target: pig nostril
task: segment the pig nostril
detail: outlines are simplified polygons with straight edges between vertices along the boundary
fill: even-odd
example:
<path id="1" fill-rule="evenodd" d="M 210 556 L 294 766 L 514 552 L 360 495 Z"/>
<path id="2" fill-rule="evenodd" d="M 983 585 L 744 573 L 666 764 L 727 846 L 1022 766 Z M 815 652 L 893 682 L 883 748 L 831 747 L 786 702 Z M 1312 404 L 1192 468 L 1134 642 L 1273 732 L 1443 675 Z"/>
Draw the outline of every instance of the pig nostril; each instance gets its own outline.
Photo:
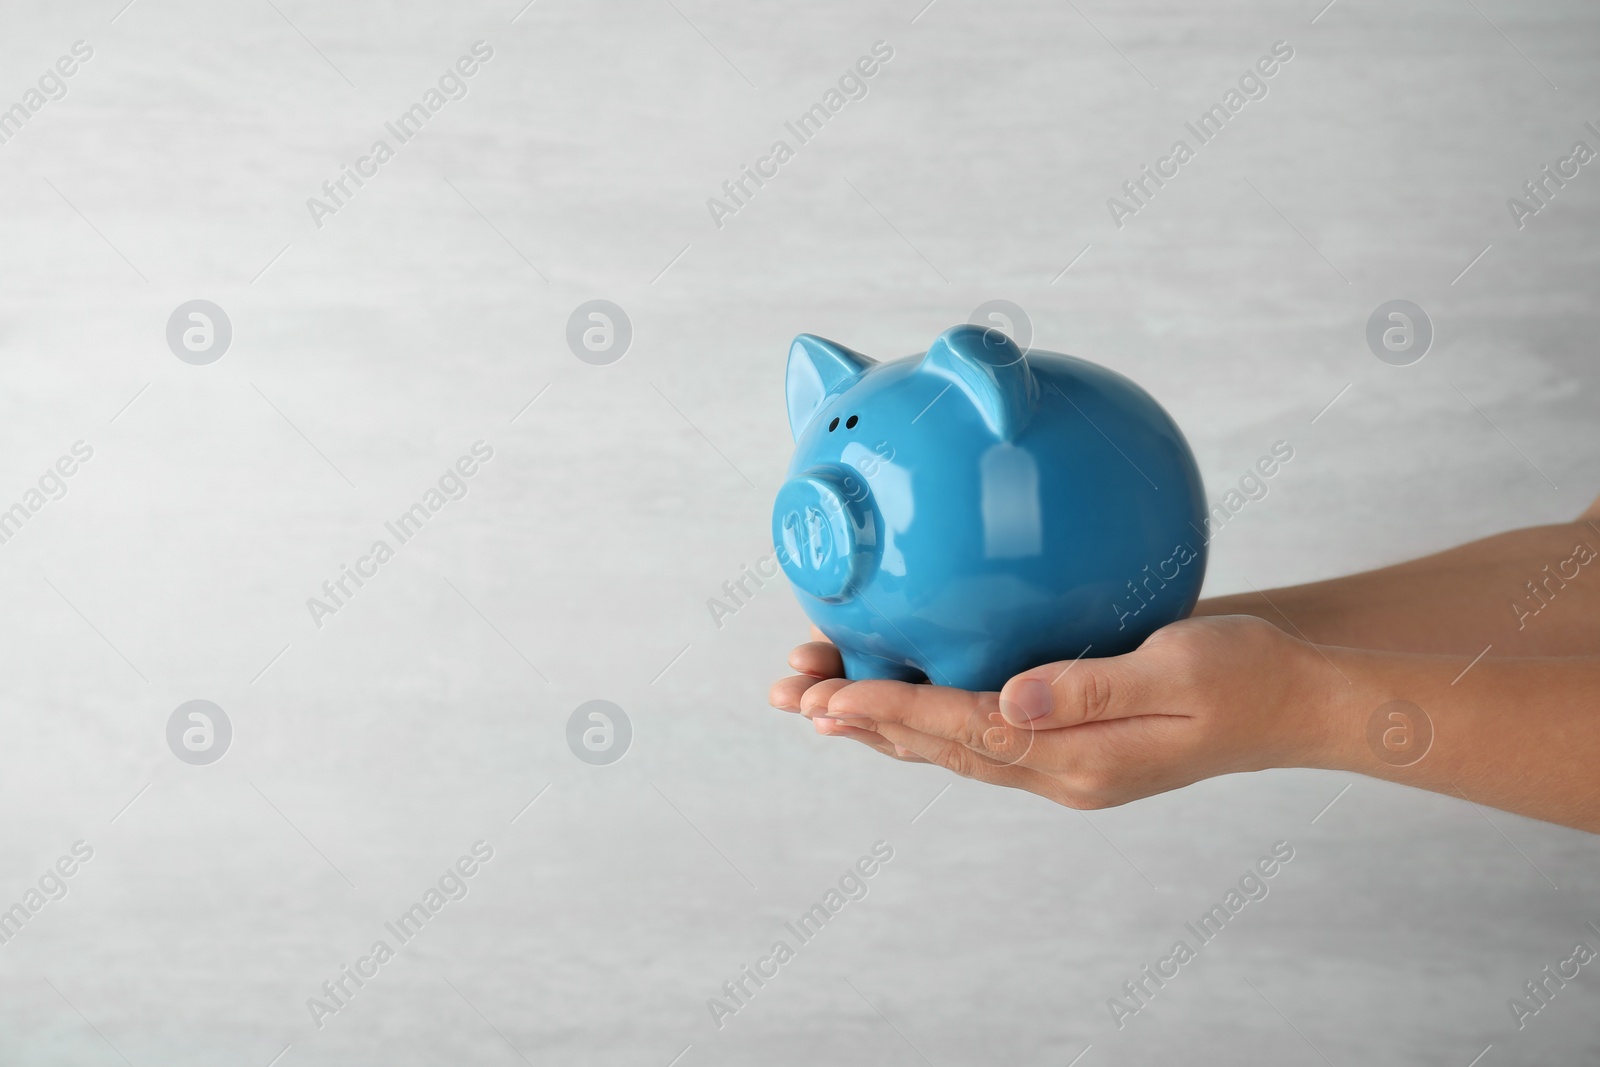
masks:
<path id="1" fill-rule="evenodd" d="M 852 414 L 845 424 L 847 429 L 852 429 L 858 424 L 858 416 Z"/>
<path id="2" fill-rule="evenodd" d="M 835 431 L 840 421 L 838 417 L 834 417 L 830 423 L 828 428 L 830 433 L 831 432 Z"/>

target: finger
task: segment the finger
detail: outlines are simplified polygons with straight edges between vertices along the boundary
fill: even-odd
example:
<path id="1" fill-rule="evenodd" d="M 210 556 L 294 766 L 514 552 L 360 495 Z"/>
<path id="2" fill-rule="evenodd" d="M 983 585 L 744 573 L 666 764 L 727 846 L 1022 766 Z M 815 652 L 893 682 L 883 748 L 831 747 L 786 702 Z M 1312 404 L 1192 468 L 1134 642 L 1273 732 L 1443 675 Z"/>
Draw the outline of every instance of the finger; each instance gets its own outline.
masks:
<path id="1" fill-rule="evenodd" d="M 929 762 L 907 749 L 890 742 L 874 731 L 847 725 L 831 718 L 820 716 L 812 720 L 818 733 L 828 736 L 847 737 L 866 745 L 883 754 L 903 762 L 924 763 Z"/>
<path id="2" fill-rule="evenodd" d="M 792 713 L 799 711 L 802 698 L 805 692 L 818 683 L 818 678 L 808 675 L 799 675 L 784 678 L 773 684 L 769 691 L 769 703 L 775 708 Z"/>
<path id="3" fill-rule="evenodd" d="M 841 655 L 837 647 L 825 641 L 815 642 L 798 645 L 790 654 L 787 663 L 797 672 L 819 678 L 842 677 L 844 673 Z"/>
<path id="4" fill-rule="evenodd" d="M 1001 716 L 997 693 L 974 693 L 954 688 L 879 680 L 862 680 L 831 692 L 826 714 L 840 718 L 867 718 L 878 724 L 897 724 L 936 738 L 955 742 L 1003 762 L 1015 763 L 1030 747 L 1032 729 L 1010 724 Z"/>
<path id="5" fill-rule="evenodd" d="M 1053 780 L 1037 771 L 993 760 L 958 742 L 928 735 L 898 724 L 879 724 L 878 733 L 884 738 L 915 755 L 964 777 L 992 784 L 1025 790 L 1053 798 L 1056 792 Z"/>
<path id="6" fill-rule="evenodd" d="M 1035 730 L 1059 728 L 1163 712 L 1160 704 L 1152 700 L 1155 679 L 1150 676 L 1138 651 L 1121 656 L 1054 663 L 1023 672 L 1008 681 L 999 694 L 999 709 L 1007 722 Z"/>
<path id="7" fill-rule="evenodd" d="M 831 678 L 817 681 L 807 689 L 800 702 L 799 710 L 801 714 L 809 718 L 815 715 L 828 715 L 831 696 L 840 689 L 849 684 L 848 680 L 841 678 Z M 834 718 L 847 718 L 842 715 L 833 715 Z"/>

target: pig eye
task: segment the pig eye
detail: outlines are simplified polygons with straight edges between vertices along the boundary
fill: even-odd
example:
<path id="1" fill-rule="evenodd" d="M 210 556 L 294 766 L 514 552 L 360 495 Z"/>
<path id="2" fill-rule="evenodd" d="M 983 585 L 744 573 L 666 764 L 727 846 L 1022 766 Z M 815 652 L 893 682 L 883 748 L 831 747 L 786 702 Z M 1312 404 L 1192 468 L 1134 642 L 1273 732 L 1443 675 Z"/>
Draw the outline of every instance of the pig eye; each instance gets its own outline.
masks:
<path id="1" fill-rule="evenodd" d="M 829 432 L 833 432 L 838 426 L 840 420 L 835 416 L 830 423 L 828 428 Z"/>
<path id="2" fill-rule="evenodd" d="M 858 424 L 858 416 L 852 414 L 845 423 L 847 429 L 852 429 Z"/>

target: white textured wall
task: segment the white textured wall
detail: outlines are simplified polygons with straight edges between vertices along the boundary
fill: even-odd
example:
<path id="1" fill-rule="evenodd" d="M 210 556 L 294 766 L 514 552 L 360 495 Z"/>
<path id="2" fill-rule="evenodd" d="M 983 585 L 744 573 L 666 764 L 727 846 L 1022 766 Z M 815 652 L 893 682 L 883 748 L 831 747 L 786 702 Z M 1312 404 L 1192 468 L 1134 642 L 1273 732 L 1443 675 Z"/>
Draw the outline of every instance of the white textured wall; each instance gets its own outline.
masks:
<path id="1" fill-rule="evenodd" d="M 788 455 L 781 375 L 789 337 L 815 331 L 879 356 L 911 353 L 992 297 L 1025 307 L 1038 346 L 1097 359 L 1147 385 L 1186 428 L 1214 497 L 1281 438 L 1296 457 L 1215 542 L 1210 593 L 1324 577 L 1577 512 L 1597 490 L 1595 297 L 1600 165 L 1587 167 L 1519 232 L 1504 201 L 1600 120 L 1593 7 L 1483 1 L 1177 4 L 910 2 L 752 5 L 683 0 L 313 4 L 303 0 L 35 2 L 0 11 L 0 108 L 17 101 L 79 39 L 94 53 L 0 152 L 0 508 L 15 502 L 80 439 L 94 454 L 0 551 L 0 907 L 17 900 L 80 839 L 94 854 L 0 951 L 0 1059 L 9 1064 L 520 1064 L 811 1064 L 1068 1064 L 1234 1063 L 1459 1064 L 1581 1063 L 1598 1055 L 1596 977 L 1586 971 L 1518 1033 L 1505 1001 L 1600 922 L 1600 848 L 1593 837 L 1366 780 L 1298 770 L 1230 778 L 1090 816 L 876 757 L 764 706 L 804 619 L 780 582 L 715 627 L 706 601 L 767 550 L 769 504 Z M 1296 856 L 1230 927 L 1120 1031 L 1105 1003 L 1279 839 Z M 1149 204 L 1117 229 L 1104 203 L 1280 39 L 1295 57 Z M 719 1031 L 705 1003 L 881 839 L 895 855 L 826 929 Z M 494 50 L 468 87 L 318 229 L 305 203 L 480 39 Z M 881 39 L 894 58 L 720 230 L 704 203 Z M 480 839 L 494 853 L 429 925 L 319 1030 L 305 1004 Z M 304 604 L 481 439 L 494 457 L 320 629 Z M 1395 297 L 1419 302 L 1437 329 L 1432 352 L 1414 367 L 1385 366 L 1362 340 L 1368 313 Z M 567 716 L 589 699 L 613 700 L 631 717 L 632 749 L 614 766 L 588 767 L 567 748 Z M 222 360 L 191 367 L 168 351 L 165 322 L 179 304 L 203 297 L 226 309 L 234 336 Z M 634 340 L 620 363 L 591 367 L 566 348 L 568 313 L 599 297 L 627 310 Z M 189 767 L 166 746 L 168 716 L 191 698 L 222 706 L 234 735 L 219 763 Z"/>

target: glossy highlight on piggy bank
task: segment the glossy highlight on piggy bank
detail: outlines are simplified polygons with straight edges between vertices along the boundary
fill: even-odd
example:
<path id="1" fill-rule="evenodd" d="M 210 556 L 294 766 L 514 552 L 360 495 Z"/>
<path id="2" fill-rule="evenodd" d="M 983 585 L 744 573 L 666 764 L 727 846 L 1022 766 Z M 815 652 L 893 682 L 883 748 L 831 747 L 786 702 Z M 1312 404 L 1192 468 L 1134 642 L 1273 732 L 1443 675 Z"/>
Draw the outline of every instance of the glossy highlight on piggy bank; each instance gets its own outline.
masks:
<path id="1" fill-rule="evenodd" d="M 1155 400 L 1127 378 L 1084 359 L 1019 348 L 1000 331 L 965 324 L 943 332 L 925 354 L 881 363 L 820 337 L 802 333 L 790 348 L 786 385 L 788 413 L 796 448 L 771 520 L 776 553 L 808 617 L 839 647 L 848 679 L 887 678 L 994 692 L 1016 673 L 1045 663 L 1132 651 L 1155 629 L 1188 615 L 1198 598 L 1206 563 L 1204 488 L 1192 453 L 1179 428 Z"/>

